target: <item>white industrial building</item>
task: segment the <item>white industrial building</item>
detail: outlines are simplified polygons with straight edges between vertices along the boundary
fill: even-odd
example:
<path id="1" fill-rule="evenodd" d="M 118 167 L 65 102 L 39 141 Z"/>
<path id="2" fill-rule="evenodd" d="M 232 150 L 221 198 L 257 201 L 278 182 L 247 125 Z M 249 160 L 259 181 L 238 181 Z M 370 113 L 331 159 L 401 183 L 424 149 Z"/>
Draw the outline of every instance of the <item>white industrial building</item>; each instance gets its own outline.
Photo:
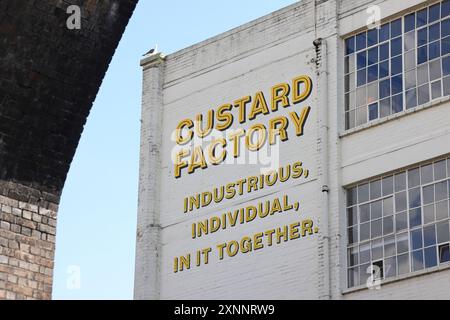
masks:
<path id="1" fill-rule="evenodd" d="M 137 299 L 450 299 L 450 240 L 449 217 L 450 180 L 450 1 L 390 0 L 305 0 L 173 54 L 152 53 L 142 59 L 143 74 L 142 129 L 135 293 Z M 222 124 L 221 134 L 233 130 L 257 131 L 278 122 L 282 127 L 285 118 L 286 137 L 278 135 L 276 168 L 301 163 L 304 174 L 299 178 L 251 189 L 251 177 L 262 177 L 261 164 L 249 161 L 202 163 L 196 168 L 180 161 L 193 153 L 193 146 L 173 162 L 178 149 L 189 145 L 189 134 L 198 135 L 192 128 L 199 114 L 205 130 L 207 118 Z M 298 202 L 299 207 L 269 216 L 243 220 L 224 228 L 228 213 L 276 199 Z M 196 196 L 232 184 L 236 194 L 217 201 L 195 202 Z M 242 250 L 242 240 L 247 236 L 253 241 L 251 250 Z M 212 217 L 223 218 L 220 230 L 213 231 Z M 300 128 L 292 113 L 304 116 L 304 127 Z M 301 226 L 300 235 L 289 229 L 285 235 L 283 227 Z M 302 96 L 308 86 L 307 77 L 311 80 L 311 94 Z M 235 239 L 240 248 L 222 246 Z M 232 113 L 233 123 L 226 122 L 225 111 Z M 271 245 L 266 241 L 271 229 L 275 231 Z M 177 146 L 177 134 L 188 138 Z M 239 193 L 239 179 L 244 179 L 245 187 Z M 200 234 L 198 224 L 210 223 Z M 310 220 L 315 229 L 305 230 Z M 204 249 L 198 261 L 195 253 Z M 232 142 L 228 135 L 221 142 Z M 256 246 L 260 234 L 261 247 Z M 247 96 L 248 109 L 243 105 Z"/>

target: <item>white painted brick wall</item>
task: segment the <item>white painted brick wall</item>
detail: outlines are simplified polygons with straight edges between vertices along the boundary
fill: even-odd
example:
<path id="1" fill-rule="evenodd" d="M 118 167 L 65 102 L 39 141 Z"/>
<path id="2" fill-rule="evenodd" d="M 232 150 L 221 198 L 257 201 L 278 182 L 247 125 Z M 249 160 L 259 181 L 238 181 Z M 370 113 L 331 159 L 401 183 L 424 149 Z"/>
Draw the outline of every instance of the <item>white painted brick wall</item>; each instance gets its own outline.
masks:
<path id="1" fill-rule="evenodd" d="M 379 4 L 384 19 L 423 2 L 415 0 L 401 1 L 388 0 L 382 1 L 308 1 L 300 2 L 267 16 L 168 56 L 164 64 L 162 102 L 164 109 L 162 116 L 163 132 L 161 149 L 160 216 L 161 232 L 159 262 L 160 297 L 193 299 L 246 298 L 317 299 L 323 295 L 324 258 L 320 236 L 288 243 L 248 255 L 219 262 L 177 274 L 172 273 L 172 257 L 189 250 L 250 234 L 291 221 L 289 216 L 270 219 L 195 240 L 190 239 L 190 223 L 241 206 L 243 201 L 262 200 L 249 197 L 239 197 L 220 206 L 213 206 L 192 215 L 182 216 L 179 199 L 191 194 L 174 182 L 170 154 L 173 143 L 167 139 L 178 121 L 243 96 L 262 90 L 266 92 L 273 85 L 303 73 L 311 75 L 316 85 L 314 64 L 309 63 L 315 55 L 312 41 L 320 37 L 325 39 L 328 46 L 329 144 L 330 230 L 331 294 L 333 299 L 450 298 L 449 274 L 446 270 L 404 279 L 383 285 L 381 290 L 372 291 L 364 290 L 342 294 L 346 289 L 345 185 L 450 152 L 448 141 L 450 137 L 449 102 L 443 103 L 340 138 L 343 128 L 343 36 L 364 26 L 367 19 L 366 9 L 369 4 Z M 320 187 L 316 180 L 320 171 L 318 152 L 320 145 L 314 127 L 319 106 L 314 90 L 311 100 L 314 112 L 309 124 L 309 138 L 297 145 L 286 144 L 281 151 L 285 159 L 282 164 L 302 159 L 314 172 L 310 182 L 297 186 L 282 185 L 276 188 L 274 196 L 289 193 L 307 199 L 304 210 L 320 223 Z M 248 177 L 258 169 L 236 165 L 231 176 L 228 166 L 220 166 L 183 177 L 183 184 L 188 185 L 192 193 L 233 181 L 237 177 Z M 149 89 L 151 77 L 144 79 L 144 96 Z M 140 283 L 136 290 L 140 291 L 145 284 Z"/>
<path id="2" fill-rule="evenodd" d="M 340 146 L 338 162 L 342 165 L 336 173 L 340 176 L 340 184 L 344 186 L 381 174 L 450 153 L 450 147 L 448 143 L 450 136 L 449 103 L 444 100 L 440 104 L 401 116 L 375 126 L 370 126 L 366 129 L 344 137 L 337 141 Z M 338 193 L 340 199 L 335 208 L 339 208 L 341 237 L 339 254 L 341 265 L 339 273 L 341 290 L 337 291 L 333 297 L 338 299 L 450 299 L 449 274 L 448 270 L 439 271 L 418 276 L 408 275 L 400 280 L 382 285 L 380 290 L 363 290 L 341 294 L 346 288 L 346 276 L 345 215 L 345 202 L 343 190 Z M 369 1 L 360 1 L 353 8 L 349 5 L 350 1 L 343 1 L 340 7 L 340 16 L 339 31 L 342 36 L 363 26 L 367 17 L 365 10 Z M 380 6 L 383 19 L 403 13 L 407 10 L 430 2 L 413 0 L 405 1 L 388 1 L 373 1 Z M 338 97 L 339 110 L 343 110 L 343 94 Z M 338 84 L 338 92 L 343 92 L 342 86 Z M 342 53 L 337 61 L 343 61 Z M 338 70 L 337 74 L 342 74 L 344 70 Z M 339 52 L 343 52 L 342 47 Z"/>
<path id="3" fill-rule="evenodd" d="M 138 210 L 135 276 L 135 299 L 159 299 L 159 283 L 160 277 L 159 273 L 160 227 L 160 186 L 161 148 L 162 143 L 161 139 L 163 107 L 162 99 L 163 67 L 163 59 L 157 54 L 147 60 L 144 67 L 141 128 L 141 147 Z"/>

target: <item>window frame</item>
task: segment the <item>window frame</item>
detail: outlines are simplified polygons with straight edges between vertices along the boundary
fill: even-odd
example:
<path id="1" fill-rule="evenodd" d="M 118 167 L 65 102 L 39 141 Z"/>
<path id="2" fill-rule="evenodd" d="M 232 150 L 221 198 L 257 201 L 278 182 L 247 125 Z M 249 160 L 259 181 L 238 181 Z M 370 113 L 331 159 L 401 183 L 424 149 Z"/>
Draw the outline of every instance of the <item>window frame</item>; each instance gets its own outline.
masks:
<path id="1" fill-rule="evenodd" d="M 361 269 L 381 260 L 383 274 L 381 281 L 393 281 L 405 277 L 412 277 L 417 273 L 427 273 L 437 268 L 450 268 L 450 259 L 441 263 L 440 248 L 447 246 L 450 252 L 450 157 L 446 155 L 438 158 L 415 164 L 405 168 L 390 172 L 349 185 L 345 187 L 345 258 L 346 262 L 345 267 L 346 281 L 345 288 L 350 291 L 366 286 Z M 381 220 L 382 226 L 381 234 L 373 238 L 369 226 L 369 238 L 361 241 L 361 227 L 360 207 L 390 198 L 392 198 L 392 213 L 385 215 L 382 201 L 381 218 L 375 218 Z M 446 181 L 447 186 L 445 198 L 440 200 L 436 200 L 436 188 L 433 188 L 433 203 L 424 204 L 424 188 L 435 185 Z M 410 208 L 409 190 L 420 188 L 420 207 Z M 395 195 L 406 192 L 406 211 L 397 212 Z M 411 227 L 409 213 L 413 209 L 421 209 L 421 223 Z M 447 217 L 438 219 L 436 215 L 436 203 L 447 202 Z M 406 229 L 396 230 L 396 215 L 406 212 L 407 224 Z M 370 184 L 379 180 L 381 184 L 381 194 L 371 200 L 370 191 Z M 425 263 L 425 250 L 435 249 L 435 264 L 428 268 Z M 399 264 L 398 256 L 408 255 L 408 271 L 400 274 L 398 268 Z M 418 168 L 419 180 L 419 186 L 409 186 L 408 173 Z M 444 160 L 446 175 L 438 180 L 435 176 L 435 165 Z M 424 231 L 429 226 L 434 226 L 434 243 L 426 245 Z M 421 230 L 421 248 L 414 249 L 412 243 L 412 233 L 416 230 Z M 398 235 L 406 235 L 408 243 L 408 249 L 404 252 L 399 252 L 398 243 Z M 413 253 L 421 252 L 423 266 L 417 270 L 413 270 Z M 425 223 L 424 207 L 434 205 L 434 220 Z M 431 165 L 432 170 L 432 180 L 422 184 L 423 168 Z M 381 242 L 382 256 L 372 260 L 373 242 Z M 359 202 L 358 187 L 367 185 L 368 199 Z M 395 275 L 389 276 L 386 261 L 390 259 L 394 259 L 396 263 Z M 392 217 L 392 232 L 384 234 L 384 217 Z M 361 261 L 360 246 L 368 246 L 369 254 L 368 262 Z M 391 179 L 392 189 L 391 193 L 383 194 L 383 179 Z M 406 185 L 402 188 L 396 190 L 396 176 L 402 176 L 405 175 Z M 357 225 L 357 241 L 349 242 L 349 230 Z M 393 239 L 393 253 L 390 255 L 386 253 L 386 239 Z M 349 208 L 353 211 L 356 207 L 356 219 L 351 226 L 348 220 Z M 447 236 L 440 240 L 437 227 L 441 227 L 447 225 Z M 354 279 L 350 277 L 350 271 L 356 269 L 357 284 L 352 283 Z M 356 258 L 352 256 L 355 261 L 352 265 L 350 251 L 356 252 Z M 370 227 L 374 220 L 369 216 L 368 223 Z M 366 274 L 366 280 L 370 275 Z M 352 190 L 351 197 L 348 196 Z"/>
<path id="2" fill-rule="evenodd" d="M 387 39 L 380 41 L 380 29 L 377 29 L 377 43 L 368 44 L 368 33 L 371 29 L 360 30 L 342 38 L 343 48 L 343 60 L 344 66 L 342 79 L 344 83 L 343 88 L 344 104 L 343 109 L 343 134 L 361 130 L 376 123 L 388 121 L 391 117 L 405 114 L 412 110 L 416 110 L 425 106 L 438 104 L 443 100 L 449 99 L 450 95 L 445 92 L 445 79 L 450 79 L 450 75 L 444 75 L 444 58 L 450 57 L 450 53 L 443 54 L 443 39 L 450 39 L 450 35 L 443 37 L 442 30 L 442 22 L 450 20 L 450 15 L 442 17 L 442 4 L 446 1 L 438 1 L 431 4 L 427 3 L 410 11 L 383 21 L 382 26 L 389 25 L 389 33 Z M 393 58 L 401 57 L 401 71 L 402 83 L 401 93 L 392 94 L 392 78 L 396 76 L 391 74 L 391 63 Z M 421 64 L 418 63 L 418 51 L 420 47 L 427 47 L 427 58 L 430 51 L 429 44 L 440 41 L 440 55 Z M 418 30 L 426 30 L 428 40 L 429 31 L 428 27 L 438 23 L 440 32 L 438 39 L 433 41 L 427 41 L 425 45 L 419 46 L 417 40 Z M 368 51 L 376 47 L 378 52 L 377 69 L 377 79 L 368 83 Z M 430 64 L 439 60 L 441 76 L 433 80 L 430 79 Z M 427 65 L 428 81 L 420 85 L 417 80 L 419 66 Z M 401 39 L 401 55 L 392 56 L 391 42 L 396 39 Z M 437 20 L 429 21 L 429 8 L 439 3 L 439 16 Z M 370 84 L 376 84 L 377 92 L 377 98 L 373 101 L 369 101 L 367 91 Z M 427 10 L 427 23 L 417 26 L 417 13 L 425 9 Z M 406 52 L 405 39 L 410 32 L 414 32 L 414 47 Z M 389 80 L 389 94 L 383 99 L 380 94 L 380 88 L 381 82 Z M 391 33 L 391 24 L 399 19 L 401 29 L 400 34 L 392 38 Z M 406 74 L 413 71 L 416 79 L 415 84 L 410 90 L 406 88 L 407 83 Z M 405 18 L 414 13 L 414 28 L 405 32 Z M 364 48 L 357 49 L 357 36 L 361 34 L 365 34 L 366 44 Z M 380 61 L 380 48 L 388 43 L 388 59 Z M 406 70 L 406 54 L 413 52 L 415 64 Z M 365 52 L 366 62 L 362 69 L 358 69 L 358 54 Z M 423 90 L 426 85 L 428 101 L 420 103 L 419 98 L 419 89 Z M 388 63 L 388 76 L 380 78 L 381 63 Z M 407 108 L 407 94 L 414 93 L 415 103 L 413 107 Z M 358 74 L 360 70 L 365 70 L 365 83 L 358 87 Z M 358 88 L 365 92 L 365 102 L 358 106 Z M 347 54 L 347 39 L 354 39 L 353 52 Z M 402 99 L 402 110 L 394 110 L 396 103 L 393 99 L 397 100 Z M 386 101 L 389 101 L 389 113 L 382 113 L 382 106 L 386 106 Z M 353 69 L 347 68 L 347 61 L 351 56 L 353 60 Z M 432 95 L 438 87 L 437 82 L 440 82 L 440 96 Z M 351 80 L 352 84 L 346 85 Z M 361 114 L 362 118 L 358 119 Z"/>

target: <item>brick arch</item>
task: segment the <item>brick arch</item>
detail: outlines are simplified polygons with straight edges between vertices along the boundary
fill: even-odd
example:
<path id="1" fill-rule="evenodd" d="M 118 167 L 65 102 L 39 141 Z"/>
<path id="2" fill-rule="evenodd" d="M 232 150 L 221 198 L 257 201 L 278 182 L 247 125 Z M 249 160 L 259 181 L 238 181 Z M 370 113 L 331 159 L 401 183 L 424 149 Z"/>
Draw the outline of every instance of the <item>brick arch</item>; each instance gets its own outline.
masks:
<path id="1" fill-rule="evenodd" d="M 0 299 L 50 299 L 51 293 L 57 210 L 62 189 L 89 112 L 110 62 L 138 0 L 1 0 L 0 5 Z M 69 30 L 66 26 L 68 5 L 79 5 L 82 13 L 81 30 Z"/>

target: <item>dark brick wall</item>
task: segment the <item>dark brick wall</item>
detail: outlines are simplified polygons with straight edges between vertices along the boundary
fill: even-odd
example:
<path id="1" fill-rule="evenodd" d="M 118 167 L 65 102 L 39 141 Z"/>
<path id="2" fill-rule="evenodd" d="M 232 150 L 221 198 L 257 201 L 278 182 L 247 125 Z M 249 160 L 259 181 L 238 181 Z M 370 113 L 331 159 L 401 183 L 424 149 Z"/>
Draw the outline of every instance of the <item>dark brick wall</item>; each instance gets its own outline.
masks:
<path id="1" fill-rule="evenodd" d="M 0 0 L 0 181 L 11 181 L 59 196 L 89 112 L 111 59 L 138 0 Z M 80 5 L 82 12 L 82 30 L 70 30 L 65 26 L 69 16 L 66 12 L 67 7 L 72 4 Z"/>
<path id="2" fill-rule="evenodd" d="M 52 290 L 57 213 L 61 192 L 85 123 L 110 61 L 138 0 L 0 0 L 0 299 L 50 299 Z M 80 5 L 83 19 L 80 30 L 69 30 L 66 26 L 68 5 Z"/>

